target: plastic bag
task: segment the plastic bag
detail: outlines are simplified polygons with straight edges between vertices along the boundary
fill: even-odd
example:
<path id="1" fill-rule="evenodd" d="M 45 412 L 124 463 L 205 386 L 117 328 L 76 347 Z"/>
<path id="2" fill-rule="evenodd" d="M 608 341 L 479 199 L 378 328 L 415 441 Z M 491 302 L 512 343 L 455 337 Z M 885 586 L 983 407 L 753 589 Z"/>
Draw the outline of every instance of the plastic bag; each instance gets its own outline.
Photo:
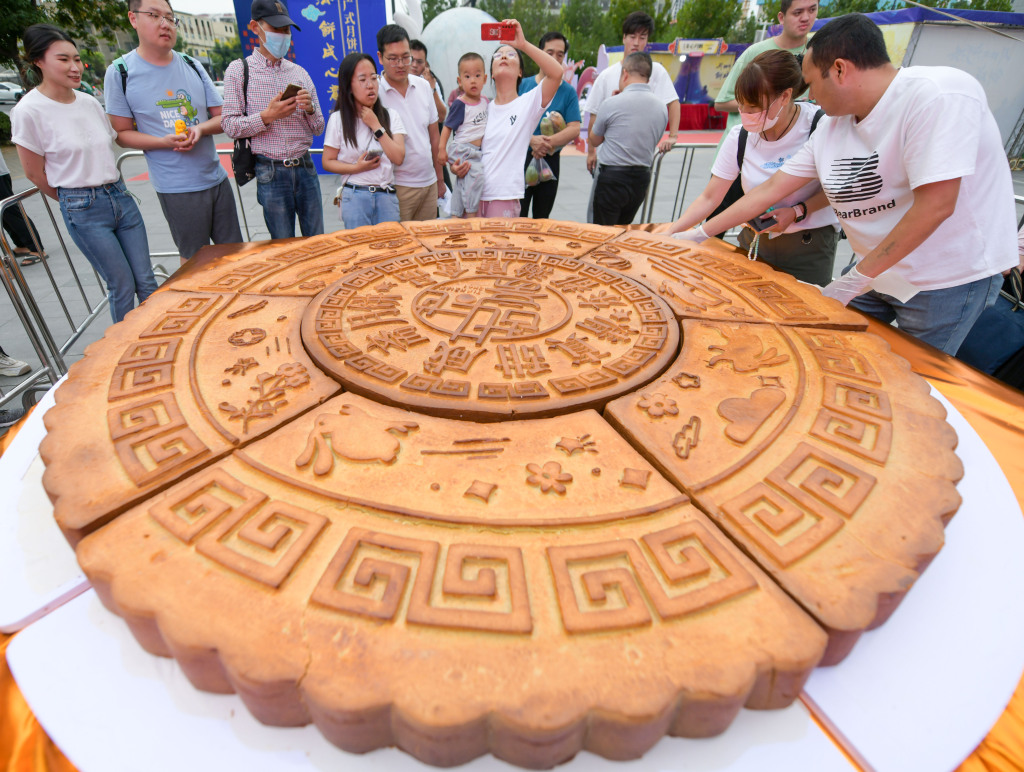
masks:
<path id="1" fill-rule="evenodd" d="M 527 186 L 531 187 L 544 182 L 552 181 L 557 179 L 546 160 L 542 158 L 535 157 L 530 165 L 526 168 L 525 181 Z"/>
<path id="2" fill-rule="evenodd" d="M 437 199 L 439 214 L 439 219 L 447 219 L 451 217 L 452 192 L 446 185 L 444 197 Z"/>
<path id="3" fill-rule="evenodd" d="M 552 136 L 566 128 L 566 123 L 562 115 L 557 111 L 548 111 L 544 116 L 540 122 L 540 131 L 543 136 Z M 558 152 L 563 146 L 557 146 L 552 149 L 552 153 Z"/>

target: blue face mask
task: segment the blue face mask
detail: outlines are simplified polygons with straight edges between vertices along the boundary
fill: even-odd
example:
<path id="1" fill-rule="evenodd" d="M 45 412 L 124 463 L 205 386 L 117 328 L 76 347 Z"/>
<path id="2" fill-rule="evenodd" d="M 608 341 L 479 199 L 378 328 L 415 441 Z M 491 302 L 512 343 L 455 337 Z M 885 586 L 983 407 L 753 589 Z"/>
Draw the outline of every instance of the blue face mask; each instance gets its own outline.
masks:
<path id="1" fill-rule="evenodd" d="M 277 33 L 260 27 L 265 34 L 265 38 L 261 38 L 261 41 L 269 53 L 276 59 L 284 59 L 288 52 L 291 44 L 291 33 Z"/>

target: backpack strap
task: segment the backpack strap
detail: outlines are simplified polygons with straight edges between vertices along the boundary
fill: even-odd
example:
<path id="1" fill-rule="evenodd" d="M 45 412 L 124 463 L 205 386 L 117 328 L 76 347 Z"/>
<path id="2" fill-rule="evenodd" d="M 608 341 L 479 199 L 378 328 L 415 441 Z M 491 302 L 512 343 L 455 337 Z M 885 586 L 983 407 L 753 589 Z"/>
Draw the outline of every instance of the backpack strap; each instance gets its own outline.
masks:
<path id="1" fill-rule="evenodd" d="M 121 77 L 122 92 L 126 95 L 128 73 L 124 55 L 119 57 L 112 62 L 112 65 L 117 67 Z M 202 83 L 204 81 L 198 68 L 198 64 L 189 56 L 185 54 L 179 54 L 182 58 L 191 68 L 199 78 Z"/>
<path id="2" fill-rule="evenodd" d="M 816 112 L 812 119 L 809 134 L 813 134 L 819 121 L 826 114 L 820 107 Z"/>
<path id="3" fill-rule="evenodd" d="M 249 78 L 249 65 L 246 57 L 242 57 L 243 67 L 243 115 L 247 115 L 247 94 Z"/>
<path id="4" fill-rule="evenodd" d="M 741 127 L 738 138 L 737 151 L 737 161 L 738 167 L 742 174 L 742 167 L 745 153 L 745 149 L 749 133 L 746 129 Z"/>
<path id="5" fill-rule="evenodd" d="M 201 82 L 205 84 L 203 80 L 202 75 L 199 70 L 199 66 L 197 62 L 188 55 L 184 54 L 180 54 L 183 60 L 189 65 L 199 78 Z"/>
<path id="6" fill-rule="evenodd" d="M 126 95 L 127 80 L 128 74 L 124 56 L 118 56 L 111 64 L 116 67 L 120 73 L 121 79 L 122 92 Z"/>

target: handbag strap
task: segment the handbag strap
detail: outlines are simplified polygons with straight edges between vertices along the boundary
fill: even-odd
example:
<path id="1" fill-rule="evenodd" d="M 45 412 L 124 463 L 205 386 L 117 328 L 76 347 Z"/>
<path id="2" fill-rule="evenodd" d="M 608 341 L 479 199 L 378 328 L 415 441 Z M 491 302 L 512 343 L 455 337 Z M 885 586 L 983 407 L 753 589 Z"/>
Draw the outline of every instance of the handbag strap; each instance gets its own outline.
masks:
<path id="1" fill-rule="evenodd" d="M 243 65 L 243 115 L 247 115 L 247 94 L 249 78 L 249 67 L 247 57 L 242 57 Z"/>

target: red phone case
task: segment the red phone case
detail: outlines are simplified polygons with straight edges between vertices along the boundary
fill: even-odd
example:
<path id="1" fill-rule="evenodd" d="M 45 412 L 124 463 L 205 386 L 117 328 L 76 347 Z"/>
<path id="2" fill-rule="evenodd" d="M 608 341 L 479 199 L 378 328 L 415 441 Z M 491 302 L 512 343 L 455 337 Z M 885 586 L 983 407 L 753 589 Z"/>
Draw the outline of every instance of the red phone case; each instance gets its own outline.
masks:
<path id="1" fill-rule="evenodd" d="M 492 41 L 497 40 L 510 41 L 515 39 L 515 29 L 512 25 L 508 25 L 501 23 L 482 23 L 481 28 L 481 36 L 483 41 Z"/>

